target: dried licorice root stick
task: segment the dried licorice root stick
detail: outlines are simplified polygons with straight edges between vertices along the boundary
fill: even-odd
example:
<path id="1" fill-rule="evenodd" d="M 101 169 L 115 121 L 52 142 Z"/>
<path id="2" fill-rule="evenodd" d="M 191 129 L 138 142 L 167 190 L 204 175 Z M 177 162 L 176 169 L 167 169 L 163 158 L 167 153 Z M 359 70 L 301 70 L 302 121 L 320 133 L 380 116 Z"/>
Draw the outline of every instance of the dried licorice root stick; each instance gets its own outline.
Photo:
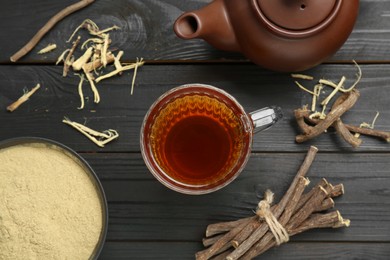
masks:
<path id="1" fill-rule="evenodd" d="M 292 196 L 285 208 L 283 213 L 278 222 L 282 227 L 282 232 L 280 233 L 286 232 L 283 227 L 287 224 L 305 188 L 309 183 L 308 179 L 304 178 L 305 177 L 300 176 Z M 226 259 L 231 260 L 236 260 L 248 251 L 254 244 L 246 242 L 251 240 L 248 238 L 239 245 L 231 254 L 226 257 Z M 266 234 L 270 236 L 267 239 L 271 240 L 274 236 L 278 242 L 276 243 L 280 244 L 288 241 L 288 234 L 280 236 L 280 240 L 275 234 L 275 230 Z M 260 216 L 264 216 L 261 207 L 257 213 Z M 239 241 L 233 241 L 233 243 L 239 243 Z M 266 218 L 267 226 L 269 222 Z M 260 201 L 259 205 L 262 203 Z M 265 238 L 263 236 L 262 240 Z"/>
<path id="2" fill-rule="evenodd" d="M 210 237 L 215 235 L 230 231 L 232 229 L 242 223 L 246 222 L 246 223 L 256 217 L 254 216 L 234 221 L 225 222 L 210 224 L 206 229 L 206 237 Z"/>
<path id="3" fill-rule="evenodd" d="M 335 228 L 349 225 L 349 221 L 342 219 L 337 210 L 328 214 L 313 214 L 300 225 L 296 228 L 292 229 L 291 225 L 299 222 L 295 220 L 305 218 L 311 213 L 324 211 L 334 207 L 334 202 L 331 198 L 344 194 L 344 188 L 342 184 L 332 185 L 324 179 L 323 179 L 312 189 L 298 198 L 299 193 L 296 193 L 295 200 L 293 196 L 290 206 L 286 207 L 285 211 L 280 219 L 280 223 L 284 225 L 288 216 L 292 214 L 295 215 L 310 200 L 314 199 L 317 203 L 310 202 L 311 206 L 307 206 L 303 211 L 304 215 L 300 214 L 294 221 L 289 220 L 286 228 L 289 236 L 292 236 L 310 229 L 331 227 Z M 249 259 L 263 253 L 272 247 L 276 245 L 276 241 L 272 240 L 274 236 L 269 231 L 263 238 L 247 251 L 241 259 Z M 212 258 L 212 260 L 227 259 L 231 259 L 233 250 L 229 250 Z M 223 235 L 220 235 L 215 237 L 209 238 L 207 242 L 204 246 L 208 246 L 212 244 Z M 219 226 L 228 226 L 233 227 L 234 222 L 227 222 L 225 223 L 218 223 Z M 321 199 L 317 196 L 322 193 L 322 196 L 328 194 L 328 197 L 320 203 Z M 239 221 L 248 220 L 248 219 L 240 219 Z M 234 240 L 233 239 L 232 243 L 239 242 Z M 290 211 L 295 207 L 294 212 Z"/>
<path id="4" fill-rule="evenodd" d="M 252 217 L 235 221 L 209 225 L 213 228 L 211 234 L 218 234 L 217 236 L 209 238 L 204 242 L 209 248 L 196 254 L 197 259 L 227 259 L 231 260 L 236 259 L 251 259 L 273 247 L 282 243 L 287 242 L 289 237 L 307 230 L 315 228 L 325 228 L 327 227 L 336 228 L 349 226 L 350 221 L 343 219 L 338 211 L 327 213 L 317 213 L 333 208 L 334 204 L 332 197 L 336 197 L 344 194 L 344 188 L 342 184 L 333 185 L 323 179 L 310 191 L 303 193 L 308 181 L 304 176 L 311 164 L 317 151 L 316 147 L 311 147 L 307 156 L 290 187 L 279 203 L 271 208 L 272 199 L 268 192 L 263 200 L 259 204 L 259 210 L 256 212 L 259 217 Z M 279 215 L 275 215 L 280 208 L 284 208 Z M 283 200 L 289 198 L 285 206 Z M 232 246 L 237 247 L 233 251 Z M 254 225 L 255 221 L 260 224 Z M 289 194 L 291 187 L 293 191 Z"/>
<path id="5" fill-rule="evenodd" d="M 247 223 L 243 222 L 238 225 L 230 230 L 229 232 L 225 234 L 217 241 L 211 246 L 208 248 L 202 251 L 197 252 L 195 256 L 197 260 L 206 260 L 226 250 L 226 246 L 227 244 L 230 248 L 230 241 L 245 227 Z"/>
<path id="6" fill-rule="evenodd" d="M 286 226 L 286 229 L 298 226 L 307 219 L 310 215 L 321 203 L 321 201 L 326 197 L 327 193 L 320 185 L 315 193 L 315 196 L 311 197 L 309 201 L 305 205 L 303 209 L 298 212 L 292 217 L 290 218 L 292 212 L 298 201 L 295 202 L 295 204 L 291 205 L 291 210 L 289 214 L 285 216 L 285 218 L 280 220 L 280 223 L 284 226 Z M 266 246 L 274 237 L 273 233 L 268 232 L 260 241 L 253 246 L 255 251 L 261 250 L 261 249 L 266 247 Z M 238 259 L 237 258 L 227 257 L 228 260 Z M 276 245 L 282 244 L 275 239 Z M 289 236 L 291 235 L 287 230 Z M 250 248 L 246 252 L 252 249 Z M 284 242 L 289 242 L 287 241 L 281 241 Z M 301 192 L 303 192 L 303 188 L 302 190 Z M 299 196 L 298 199 L 299 201 Z"/>
<path id="7" fill-rule="evenodd" d="M 325 210 L 333 207 L 334 206 L 334 202 L 331 198 L 337 197 L 344 194 L 344 188 L 343 184 L 332 185 L 328 183 L 326 179 L 322 179 L 318 184 L 313 187 L 310 191 L 304 194 L 303 194 L 294 211 L 294 214 L 303 207 L 307 201 L 311 198 L 316 191 L 319 186 L 322 186 L 329 194 L 328 198 L 323 201 L 321 205 L 318 209 L 316 209 L 317 212 Z"/>
<path id="8" fill-rule="evenodd" d="M 338 118 L 334 123 L 334 127 L 339 135 L 348 143 L 354 148 L 356 148 L 360 146 L 362 142 L 362 140 L 354 136 L 346 127 L 340 118 Z"/>
<path id="9" fill-rule="evenodd" d="M 295 235 L 311 229 L 324 228 L 334 228 L 347 227 L 350 225 L 350 221 L 347 219 L 343 219 L 338 211 L 334 211 L 329 213 L 323 214 L 317 214 L 313 215 L 298 227 L 294 229 L 288 227 L 287 230 L 290 237 Z M 257 256 L 262 254 L 276 245 L 275 240 L 270 240 L 267 245 L 257 244 L 260 246 L 252 247 L 242 258 L 243 260 L 252 259 Z"/>
<path id="10" fill-rule="evenodd" d="M 72 127 L 88 138 L 90 140 L 100 147 L 104 147 L 104 145 L 110 142 L 119 137 L 119 133 L 116 130 L 110 129 L 100 132 L 94 130 L 79 123 L 72 121 L 68 118 L 65 117 L 62 122 Z"/>
<path id="11" fill-rule="evenodd" d="M 331 227 L 335 228 L 345 226 L 349 226 L 349 220 L 343 220 L 338 212 L 327 214 L 313 214 L 311 213 L 329 209 L 333 204 L 328 204 L 324 207 L 323 205 L 325 201 L 328 201 L 327 196 L 340 195 L 340 191 L 343 191 L 342 185 L 337 185 L 337 188 L 328 183 L 325 188 L 321 186 L 323 182 L 320 182 L 320 184 L 315 186 L 315 188 L 310 191 L 311 196 L 305 203 L 302 208 L 295 212 L 293 216 L 284 224 L 289 235 L 291 236 L 309 229 L 324 227 Z M 274 246 L 279 245 L 276 240 L 272 240 L 274 236 L 270 233 L 268 233 L 242 257 L 245 259 L 250 259 L 264 252 Z"/>
<path id="12" fill-rule="evenodd" d="M 383 131 L 367 128 L 352 125 L 348 124 L 344 124 L 344 125 L 350 132 L 357 133 L 368 136 L 376 137 L 382 139 L 387 142 L 390 142 L 390 132 Z M 320 123 L 321 121 L 322 120 L 311 118 L 310 117 L 310 111 L 306 109 L 298 109 L 294 112 L 296 112 L 297 120 L 299 119 L 299 121 L 301 116 L 311 124 L 315 125 Z M 311 126 L 306 125 L 309 127 Z M 304 131 L 306 130 L 301 129 Z M 334 125 L 331 126 L 334 127 Z"/>
<path id="13" fill-rule="evenodd" d="M 306 113 L 308 116 L 310 113 L 310 112 L 306 107 L 301 109 L 297 109 L 294 111 L 294 115 L 296 119 L 298 125 L 302 131 L 305 135 L 309 133 L 312 129 L 313 127 L 309 125 L 305 122 L 305 117 Z"/>
<path id="14" fill-rule="evenodd" d="M 40 88 L 40 84 L 38 84 L 30 91 L 26 90 L 24 94 L 16 101 L 12 103 L 12 104 L 7 107 L 7 109 L 9 112 L 13 112 L 15 110 L 21 105 L 25 102 Z"/>
<path id="15" fill-rule="evenodd" d="M 72 64 L 72 58 L 73 54 L 75 51 L 81 39 L 81 38 L 79 35 L 78 38 L 74 41 L 72 46 L 67 55 L 64 61 L 63 73 L 63 77 L 66 77 L 69 71 L 69 69 Z"/>
<path id="16" fill-rule="evenodd" d="M 272 212 L 276 219 L 286 210 L 297 192 L 297 186 L 301 180 L 307 173 L 313 161 L 318 150 L 315 146 L 311 146 L 299 170 L 291 184 L 289 188 L 279 203 L 275 206 Z M 230 256 L 234 259 L 238 257 L 244 253 L 263 236 L 268 230 L 268 225 L 262 222 L 261 225 L 253 225 L 257 228 L 251 231 L 248 229 L 244 229 L 240 232 L 246 231 L 248 233 L 244 235 L 236 235 L 232 243 L 233 245 L 238 246 Z M 254 220 L 257 222 L 259 220 Z"/>
<path id="17" fill-rule="evenodd" d="M 387 142 L 390 142 L 390 132 L 376 130 L 374 129 L 360 127 L 347 124 L 345 124 L 345 127 L 350 131 L 356 133 L 362 134 L 368 136 L 377 137 L 382 139 Z"/>
<path id="18" fill-rule="evenodd" d="M 307 133 L 300 135 L 296 136 L 296 140 L 299 144 L 300 143 L 304 142 L 320 135 L 337 120 L 343 114 L 351 108 L 356 102 L 360 95 L 358 91 L 354 89 L 350 92 L 343 94 L 347 96 L 344 102 L 343 102 L 329 113 L 324 120 L 321 120 L 316 126 L 309 129 Z"/>
<path id="19" fill-rule="evenodd" d="M 329 197 L 336 197 L 341 195 L 345 192 L 342 183 L 334 186 L 323 179 L 310 191 L 302 196 L 300 202 L 304 201 L 302 207 L 297 210 L 294 210 L 294 216 L 287 222 L 286 229 L 290 237 L 291 236 L 314 228 L 325 228 L 329 227 L 336 228 L 347 226 L 349 226 L 350 221 L 343 219 L 338 211 L 325 214 L 311 214 L 313 213 L 331 209 L 334 205 L 334 201 Z M 242 259 L 251 259 L 256 256 L 263 253 L 272 247 L 278 245 L 275 240 L 272 240 L 273 236 L 269 233 L 263 237 L 261 241 L 255 245 L 244 255 Z M 298 203 L 297 208 L 301 207 Z M 307 196 L 310 199 L 306 199 Z"/>
<path id="20" fill-rule="evenodd" d="M 82 0 L 80 1 L 67 7 L 55 15 L 36 33 L 31 40 L 10 58 L 11 62 L 15 62 L 28 53 L 32 50 L 47 32 L 51 29 L 60 21 L 67 16 L 89 5 L 95 1 L 93 0 Z"/>
<path id="21" fill-rule="evenodd" d="M 315 192 L 317 187 L 320 186 L 324 187 L 329 184 L 328 183 L 328 182 L 324 177 L 320 182 L 315 185 L 310 191 L 302 195 L 302 196 L 295 209 L 295 211 L 294 213 L 300 209 L 312 196 Z"/>
<path id="22" fill-rule="evenodd" d="M 334 123 L 333 125 L 337 132 L 341 137 L 353 147 L 356 148 L 361 145 L 362 141 L 362 140 L 354 136 L 345 126 L 340 117 Z M 345 101 L 346 97 L 344 94 L 343 96 L 342 96 L 336 100 L 332 107 L 332 110 L 336 108 L 340 105 Z"/>
<path id="23" fill-rule="evenodd" d="M 297 185 L 300 179 L 305 176 L 314 160 L 315 156 L 318 151 L 317 147 L 311 146 L 302 164 L 290 186 L 286 193 L 278 204 L 272 212 L 277 219 L 280 216 L 293 195 Z M 209 259 L 215 255 L 221 252 L 221 248 L 225 249 L 226 244 L 231 245 L 232 239 L 236 237 L 245 227 L 249 223 L 243 222 L 231 230 L 227 233 L 220 239 L 210 247 L 200 252 L 196 253 L 196 259 L 201 260 Z M 255 243 L 268 231 L 268 227 L 266 224 L 262 224 L 251 234 L 250 239 L 245 241 L 245 246 L 253 245 Z"/>

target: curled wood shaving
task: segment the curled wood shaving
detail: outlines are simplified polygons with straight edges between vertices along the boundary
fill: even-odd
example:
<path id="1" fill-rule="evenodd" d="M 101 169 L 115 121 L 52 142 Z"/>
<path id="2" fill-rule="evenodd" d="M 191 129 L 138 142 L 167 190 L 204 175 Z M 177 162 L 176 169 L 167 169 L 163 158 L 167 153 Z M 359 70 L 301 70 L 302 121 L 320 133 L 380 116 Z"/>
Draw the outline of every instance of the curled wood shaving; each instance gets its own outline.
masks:
<path id="1" fill-rule="evenodd" d="M 310 115 L 309 118 L 312 119 L 318 118 L 319 119 L 325 119 L 326 115 L 325 116 L 324 111 L 320 112 L 315 112 Z"/>
<path id="2" fill-rule="evenodd" d="M 104 79 L 106 79 L 118 74 L 119 73 L 128 70 L 138 68 L 136 67 L 141 66 L 145 63 L 144 62 L 143 59 L 139 60 L 135 63 L 128 65 L 124 66 L 120 65 L 122 66 L 120 68 L 113 71 L 107 74 L 101 76 L 96 79 L 95 82 L 97 83 Z"/>
<path id="3" fill-rule="evenodd" d="M 350 88 L 346 89 L 342 87 L 342 88 L 339 89 L 340 92 L 344 93 L 352 91 L 360 81 L 362 77 L 362 71 L 360 67 L 354 59 L 353 62 L 358 70 L 358 71 L 356 74 L 357 78 Z M 339 85 L 329 80 L 324 79 L 320 79 L 319 82 L 321 84 L 322 84 L 335 88 Z"/>
<path id="4" fill-rule="evenodd" d="M 380 113 L 378 112 L 376 112 L 376 114 L 371 124 L 364 122 L 359 126 L 362 127 L 371 129 L 374 129 L 376 121 L 379 116 Z"/>
<path id="5" fill-rule="evenodd" d="M 70 37 L 66 42 L 70 42 L 77 32 L 82 28 L 86 28 L 90 31 L 99 31 L 99 27 L 93 21 L 89 19 L 86 19 L 77 27 Z"/>
<path id="6" fill-rule="evenodd" d="M 110 142 L 119 137 L 119 133 L 115 130 L 111 129 L 106 130 L 102 132 L 99 132 L 74 121 L 71 121 L 69 118 L 65 117 L 62 122 L 71 126 L 75 129 L 77 130 L 85 136 L 90 140 L 100 147 L 104 147 L 104 145 Z"/>
<path id="7" fill-rule="evenodd" d="M 92 35 L 99 36 L 103 38 L 104 38 L 106 33 L 113 30 L 118 30 L 121 28 L 115 25 L 114 26 L 107 28 L 103 30 L 97 31 L 90 31 L 91 36 Z"/>
<path id="8" fill-rule="evenodd" d="M 340 81 L 338 85 L 336 87 L 328 96 L 328 97 L 324 99 L 321 103 L 321 105 L 326 106 L 330 101 L 339 91 L 342 87 L 346 79 L 344 76 L 343 76 Z"/>
<path id="9" fill-rule="evenodd" d="M 38 54 L 44 54 L 49 52 L 52 51 L 57 48 L 57 45 L 55 44 L 49 44 L 49 45 L 39 51 Z"/>
<path id="10" fill-rule="evenodd" d="M 298 87 L 307 92 L 311 94 L 312 95 L 316 95 L 314 92 L 309 90 L 300 84 L 299 82 L 295 81 L 295 83 Z"/>
<path id="11" fill-rule="evenodd" d="M 135 64 L 134 72 L 132 82 L 131 91 L 131 95 L 133 95 L 134 88 L 136 76 L 137 74 L 138 67 L 143 65 L 144 63 L 143 58 L 139 59 L 137 57 L 137 60 Z"/>
<path id="12" fill-rule="evenodd" d="M 101 54 L 101 50 L 103 46 L 103 44 L 97 44 L 93 46 L 94 48 L 94 53 L 91 60 L 92 64 L 95 64 L 95 61 L 100 60 Z M 93 70 L 96 75 L 100 75 L 99 74 L 96 69 L 98 68 L 94 67 L 93 66 Z"/>
<path id="13" fill-rule="evenodd" d="M 89 39 L 88 39 L 85 41 L 84 42 L 81 46 L 82 51 L 84 48 L 85 50 L 86 45 L 91 42 L 97 44 L 102 44 L 104 43 L 102 39 L 98 38 L 91 38 Z"/>
<path id="14" fill-rule="evenodd" d="M 100 43 L 93 45 L 94 50 L 94 54 L 93 57 L 97 59 L 100 59 L 101 53 L 102 47 L 103 49 L 103 42 L 104 44 L 103 40 L 102 43 Z"/>
<path id="15" fill-rule="evenodd" d="M 12 103 L 12 104 L 7 107 L 7 109 L 9 112 L 13 112 L 15 110 L 22 104 L 28 100 L 40 87 L 40 84 L 37 84 L 31 91 L 25 90 L 24 94 L 16 101 Z"/>
<path id="16" fill-rule="evenodd" d="M 119 51 L 116 57 L 115 56 L 114 65 L 116 69 L 117 70 L 123 69 L 121 68 L 123 67 L 122 64 L 120 62 L 120 60 L 124 53 L 124 51 Z"/>
<path id="17" fill-rule="evenodd" d="M 65 56 L 70 50 L 71 49 L 66 49 L 58 58 L 56 64 L 57 65 L 62 61 L 64 61 L 65 57 Z"/>
<path id="18" fill-rule="evenodd" d="M 321 84 L 316 84 L 314 88 L 314 94 L 312 100 L 312 104 L 311 111 L 316 111 L 317 99 L 320 95 L 322 88 L 323 90 L 323 85 Z"/>
<path id="19" fill-rule="evenodd" d="M 344 92 L 349 92 L 353 90 L 360 81 L 362 76 L 362 71 L 360 67 L 354 59 L 353 62 L 358 70 L 358 72 L 356 74 L 357 78 L 353 85 L 349 88 L 348 89 L 344 89 Z"/>
<path id="20" fill-rule="evenodd" d="M 329 86 L 335 88 L 337 88 L 337 85 L 339 85 L 329 80 L 325 79 L 320 79 L 319 82 L 321 84 Z M 345 90 L 341 89 L 339 90 L 342 92 Z"/>
<path id="21" fill-rule="evenodd" d="M 326 117 L 326 112 L 325 114 L 326 106 L 325 107 L 324 105 L 319 118 L 321 119 L 325 119 Z"/>
<path id="22" fill-rule="evenodd" d="M 77 108 L 80 110 L 84 108 L 84 96 L 82 88 L 84 79 L 84 74 L 75 74 L 78 75 L 80 77 L 80 81 L 78 87 L 78 91 L 80 98 L 80 107 Z"/>
<path id="23" fill-rule="evenodd" d="M 100 103 L 100 96 L 96 84 L 102 80 L 118 74 L 120 75 L 124 71 L 134 69 L 134 73 L 132 81 L 131 94 L 133 94 L 135 81 L 137 73 L 138 67 L 143 65 L 144 63 L 143 59 L 137 59 L 137 62 L 133 64 L 121 64 L 120 60 L 123 55 L 123 51 L 119 51 L 116 57 L 112 54 L 112 48 L 110 48 L 111 41 L 109 32 L 111 31 L 121 29 L 115 25 L 106 29 L 100 30 L 97 24 L 90 19 L 86 19 L 78 26 L 69 38 L 68 42 L 72 40 L 79 30 L 86 29 L 92 37 L 83 42 L 81 46 L 82 51 L 85 47 L 89 46 L 82 56 L 74 61 L 73 52 L 80 39 L 79 35 L 77 39 L 70 50 L 66 50 L 58 59 L 57 64 L 64 59 L 64 75 L 65 77 L 71 65 L 73 71 L 78 71 L 82 69 L 94 95 L 94 103 Z M 98 70 L 106 66 L 114 61 L 115 70 L 102 76 L 98 76 L 101 74 Z M 84 107 L 82 87 L 83 79 L 81 79 L 78 88 L 80 97 L 82 100 L 81 106 L 77 109 L 81 109 Z M 95 79 L 93 72 L 95 72 L 97 78 Z M 63 58 L 67 55 L 65 59 Z"/>
<path id="24" fill-rule="evenodd" d="M 84 27 L 91 33 L 91 32 L 95 32 L 100 30 L 96 23 L 89 19 L 87 19 L 86 18 Z"/>
<path id="25" fill-rule="evenodd" d="M 88 62 L 91 57 L 93 53 L 93 48 L 91 47 L 89 47 L 82 56 L 75 61 L 72 65 L 73 70 L 77 71 L 81 70 L 84 65 Z"/>
<path id="26" fill-rule="evenodd" d="M 371 124 L 364 122 L 361 123 L 359 127 L 362 128 L 374 129 L 376 121 L 379 116 L 379 112 L 377 112 Z M 360 137 L 360 133 L 355 133 L 355 135 L 353 135 L 357 138 Z"/>
<path id="27" fill-rule="evenodd" d="M 338 84 L 326 79 L 320 79 L 318 83 L 314 86 L 314 91 L 310 91 L 310 90 L 302 86 L 299 82 L 295 81 L 295 84 L 303 90 L 309 93 L 313 96 L 311 110 L 313 113 L 310 118 L 316 118 L 323 119 L 327 116 L 325 112 L 329 103 L 335 95 L 339 92 L 345 93 L 350 92 L 353 90 L 361 79 L 362 73 L 360 66 L 353 59 L 353 63 L 354 63 L 358 70 L 356 74 L 357 78 L 351 87 L 347 89 L 344 88 L 344 84 L 346 80 L 346 76 L 343 76 Z M 329 86 L 335 89 L 321 102 L 322 107 L 322 111 L 317 113 L 316 109 L 317 101 L 319 97 L 324 86 Z M 294 78 L 312 80 L 313 78 L 312 76 L 300 74 L 290 74 Z"/>
<path id="28" fill-rule="evenodd" d="M 311 76 L 302 74 L 291 74 L 291 77 L 297 79 L 311 80 L 315 79 Z"/>
<path id="29" fill-rule="evenodd" d="M 107 61 L 107 55 L 109 40 L 109 34 L 106 34 L 104 38 L 104 41 L 103 46 L 101 52 L 101 58 L 103 66 L 103 67 L 107 67 L 106 66 L 108 62 Z"/>
<path id="30" fill-rule="evenodd" d="M 84 67 L 85 71 L 90 72 L 94 71 L 94 69 L 100 68 L 102 66 L 102 62 L 100 58 L 99 58 L 84 65 Z M 114 62 L 115 58 L 115 56 L 111 53 L 110 52 L 106 54 L 107 64 Z"/>
<path id="31" fill-rule="evenodd" d="M 100 95 L 95 85 L 93 76 L 92 76 L 91 72 L 87 72 L 84 66 L 83 69 L 83 70 L 90 84 L 91 89 L 94 94 L 94 101 L 95 103 L 99 103 L 100 101 Z"/>
<path id="32" fill-rule="evenodd" d="M 66 57 L 64 63 L 63 73 L 63 77 L 66 77 L 69 70 L 69 68 L 72 64 L 73 63 L 72 56 L 81 39 L 81 38 L 79 35 L 76 40 L 73 43 L 72 47 Z"/>

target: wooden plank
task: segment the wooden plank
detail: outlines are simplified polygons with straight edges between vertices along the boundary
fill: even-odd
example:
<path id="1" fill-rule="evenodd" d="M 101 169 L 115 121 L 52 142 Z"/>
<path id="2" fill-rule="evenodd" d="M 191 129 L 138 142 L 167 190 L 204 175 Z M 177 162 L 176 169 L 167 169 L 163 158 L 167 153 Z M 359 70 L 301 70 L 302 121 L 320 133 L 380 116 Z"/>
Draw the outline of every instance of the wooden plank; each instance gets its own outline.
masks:
<path id="1" fill-rule="evenodd" d="M 276 259 L 285 260 L 318 259 L 341 259 L 345 260 L 362 259 L 368 259 L 372 260 L 387 259 L 390 253 L 390 245 L 386 243 L 298 243 L 290 242 L 273 249 L 254 259 Z M 180 260 L 193 259 L 196 251 L 203 249 L 199 243 L 187 242 L 171 242 L 167 243 L 155 242 L 107 242 L 99 259 L 107 259 L 111 260 L 120 259 L 152 259 L 176 259 Z"/>
<path id="2" fill-rule="evenodd" d="M 208 195 L 196 196 L 183 195 L 168 189 L 158 182 L 148 171 L 142 160 L 140 154 L 82 154 L 91 164 L 102 181 L 109 203 L 110 218 L 108 240 L 127 240 L 200 241 L 208 224 L 224 221 L 233 220 L 251 215 L 264 191 L 268 188 L 275 192 L 277 202 L 284 193 L 304 158 L 304 154 L 286 153 L 262 153 L 252 155 L 242 174 L 232 183 L 223 189 Z M 311 231 L 294 237 L 294 241 L 390 241 L 390 197 L 389 188 L 390 178 L 388 171 L 390 165 L 389 154 L 372 154 L 350 153 L 346 154 L 320 153 L 313 164 L 308 176 L 312 185 L 316 184 L 321 178 L 325 178 L 333 184 L 344 183 L 346 194 L 339 198 L 335 199 L 337 208 L 345 218 L 351 219 L 352 223 L 350 228 L 333 230 L 329 229 Z"/>
<path id="3" fill-rule="evenodd" d="M 253 151 L 306 151 L 309 144 L 317 145 L 323 151 L 356 151 L 331 131 L 305 144 L 296 144 L 294 140 L 299 131 L 293 117 L 293 110 L 311 102 L 311 95 L 296 87 L 292 78 L 287 74 L 276 73 L 260 69 L 253 65 L 186 65 L 176 66 L 146 65 L 139 70 L 134 95 L 130 95 L 132 72 L 126 72 L 123 76 L 110 79 L 97 84 L 101 95 L 101 104 L 93 104 L 93 98 L 88 83 L 84 83 L 84 93 L 88 99 L 84 110 L 77 110 L 80 102 L 77 91 L 78 77 L 73 75 L 66 78 L 61 77 L 61 68 L 52 66 L 0 66 L 0 105 L 1 139 L 22 136 L 39 136 L 53 139 L 63 143 L 79 151 L 139 151 L 139 133 L 144 116 L 152 103 L 167 90 L 180 85 L 195 82 L 214 85 L 223 89 L 235 96 L 248 112 L 270 105 L 280 105 L 284 111 L 284 119 L 268 131 L 255 135 L 253 143 Z M 390 113 L 388 105 L 388 97 L 390 96 L 389 75 L 390 65 L 362 65 L 363 78 L 358 87 L 361 92 L 361 97 L 351 111 L 343 116 L 344 122 L 359 125 L 362 121 L 371 122 L 378 110 L 380 114 L 375 128 L 390 131 Z M 117 129 L 121 138 L 103 149 L 97 147 L 83 136 L 60 122 L 64 116 L 79 122 L 85 122 L 89 126 L 98 130 Z M 317 78 L 325 77 L 337 82 L 343 74 L 348 78 L 347 85 L 351 85 L 355 78 L 356 69 L 351 65 L 323 65 L 307 72 Z M 13 113 L 6 112 L 4 108 L 23 94 L 23 88 L 32 88 L 38 81 L 43 87 L 26 103 Z M 363 144 L 357 151 L 390 151 L 390 144 L 373 138 L 363 137 Z M 314 83 L 301 82 L 308 88 L 313 87 Z"/>
<path id="4" fill-rule="evenodd" d="M 115 1 L 105 0 L 99 0 L 89 7 L 67 18 L 57 25 L 41 42 L 32 53 L 21 60 L 23 62 L 53 63 L 62 51 L 69 47 L 65 41 L 76 27 L 86 18 L 92 19 L 102 28 L 109 27 L 115 24 L 121 27 L 121 31 L 112 33 L 113 46 L 125 50 L 124 60 L 133 60 L 137 57 L 142 57 L 150 61 L 191 61 L 195 60 L 218 61 L 240 61 L 245 60 L 243 56 L 239 54 L 216 50 L 201 40 L 184 41 L 175 36 L 172 29 L 175 19 L 183 12 L 197 9 L 207 4 L 211 0 L 194 0 L 190 1 L 172 0 L 119 0 Z M 363 62 L 390 61 L 388 49 L 390 38 L 388 23 L 390 6 L 390 1 L 381 1 L 361 0 L 359 17 L 353 32 L 347 42 L 329 61 L 336 62 L 354 59 Z M 77 0 L 58 1 L 42 0 L 34 0 L 28 1 L 16 0 L 5 3 L 0 10 L 2 39 L 2 46 L 0 56 L 0 63 L 9 63 L 9 57 L 27 42 L 53 14 Z M 50 43 L 55 43 L 59 46 L 56 51 L 39 57 L 36 52 Z"/>

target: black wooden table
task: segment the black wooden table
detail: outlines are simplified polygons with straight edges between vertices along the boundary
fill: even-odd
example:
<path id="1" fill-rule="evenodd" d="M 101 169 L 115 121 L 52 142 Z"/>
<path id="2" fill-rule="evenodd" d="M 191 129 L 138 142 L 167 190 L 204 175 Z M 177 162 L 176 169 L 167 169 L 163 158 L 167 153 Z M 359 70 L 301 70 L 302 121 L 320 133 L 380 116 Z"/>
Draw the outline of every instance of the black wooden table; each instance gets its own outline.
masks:
<path id="1" fill-rule="evenodd" d="M 350 228 L 315 230 L 293 237 L 290 242 L 264 254 L 260 259 L 390 259 L 390 145 L 377 139 L 365 138 L 360 148 L 354 150 L 334 133 L 330 132 L 304 144 L 295 144 L 294 137 L 299 131 L 293 118 L 292 110 L 310 102 L 311 96 L 296 87 L 289 74 L 272 72 L 254 65 L 238 54 L 219 51 L 200 40 L 183 41 L 177 38 L 172 31 L 173 22 L 182 12 L 204 6 L 209 0 L 182 1 L 178 0 L 98 0 L 89 7 L 70 16 L 54 27 L 32 52 L 15 64 L 10 63 L 9 57 L 30 39 L 51 16 L 76 0 L 59 1 L 43 0 L 15 1 L 3 1 L 0 10 L 0 140 L 22 136 L 44 137 L 58 141 L 76 150 L 92 165 L 101 180 L 108 199 L 110 220 L 107 239 L 100 259 L 192 259 L 196 251 L 202 249 L 201 241 L 207 224 L 250 216 L 257 203 L 259 194 L 267 188 L 274 190 L 278 199 L 285 192 L 310 145 L 316 145 L 320 151 L 309 173 L 310 180 L 315 183 L 323 176 L 333 183 L 343 182 L 347 193 L 335 202 L 344 217 L 352 220 Z M 284 120 L 268 131 L 255 136 L 253 153 L 246 168 L 239 178 L 227 187 L 210 195 L 194 196 L 182 195 L 167 189 L 151 176 L 141 157 L 139 143 L 140 126 L 147 109 L 158 96 L 176 86 L 194 82 L 214 85 L 233 94 L 248 112 L 267 105 L 280 105 L 284 111 Z M 371 121 L 377 110 L 381 113 L 376 123 L 376 129 L 390 130 L 390 1 L 361 0 L 360 13 L 355 29 L 344 46 L 328 61 L 304 73 L 337 81 L 345 74 L 349 83 L 354 81 L 356 69 L 351 62 L 353 58 L 361 65 L 363 76 L 359 86 L 361 97 L 352 110 L 343 116 L 344 122 L 358 124 Z M 60 53 L 68 46 L 64 41 L 85 18 L 90 18 L 103 28 L 116 24 L 122 29 L 112 34 L 113 46 L 126 51 L 123 60 L 130 62 L 141 56 L 146 60 L 146 65 L 139 69 L 134 94 L 130 95 L 132 71 L 102 82 L 98 85 L 101 96 L 101 104 L 94 104 L 91 92 L 85 86 L 86 104 L 85 110 L 78 110 L 79 102 L 77 91 L 78 77 L 72 74 L 65 78 L 61 77 L 63 67 L 53 65 Z M 103 148 L 99 148 L 71 128 L 60 122 L 65 116 L 99 130 L 117 129 L 121 138 Z M 38 82 L 43 86 L 30 100 L 12 114 L 4 109 L 22 94 L 24 88 L 32 88 Z M 57 43 L 58 49 L 41 57 L 35 53 L 49 43 Z"/>

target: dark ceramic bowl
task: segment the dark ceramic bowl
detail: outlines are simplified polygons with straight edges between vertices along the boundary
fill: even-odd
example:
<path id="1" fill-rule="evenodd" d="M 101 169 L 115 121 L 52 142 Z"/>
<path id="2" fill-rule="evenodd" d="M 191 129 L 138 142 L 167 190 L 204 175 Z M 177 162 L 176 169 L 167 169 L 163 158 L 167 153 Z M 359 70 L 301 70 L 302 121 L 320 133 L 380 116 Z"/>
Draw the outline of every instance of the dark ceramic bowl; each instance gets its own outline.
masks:
<path id="1" fill-rule="evenodd" d="M 33 144 L 42 144 L 55 149 L 59 150 L 63 152 L 81 166 L 88 175 L 93 183 L 95 187 L 100 200 L 100 202 L 102 209 L 102 228 L 98 242 L 94 250 L 91 255 L 90 259 L 98 259 L 104 245 L 107 233 L 108 227 L 108 207 L 106 197 L 103 188 L 99 179 L 96 174 L 87 162 L 79 155 L 75 151 L 68 147 L 62 144 L 55 141 L 43 138 L 29 137 L 22 137 L 18 138 L 8 139 L 0 142 L 0 150 L 6 148 L 18 145 Z"/>

